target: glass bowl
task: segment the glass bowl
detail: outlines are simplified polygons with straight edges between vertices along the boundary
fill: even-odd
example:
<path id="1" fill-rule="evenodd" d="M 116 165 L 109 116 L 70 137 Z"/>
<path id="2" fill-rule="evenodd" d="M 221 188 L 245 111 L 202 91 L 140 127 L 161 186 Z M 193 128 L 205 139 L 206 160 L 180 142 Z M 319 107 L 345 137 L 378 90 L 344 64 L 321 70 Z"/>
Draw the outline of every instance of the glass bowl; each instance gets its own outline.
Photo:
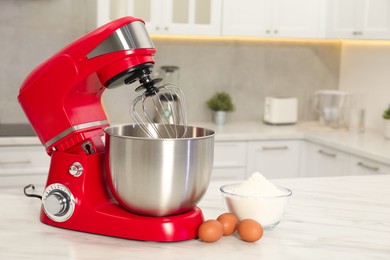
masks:
<path id="1" fill-rule="evenodd" d="M 226 206 L 228 211 L 236 215 L 240 221 L 248 218 L 253 219 L 260 223 L 264 229 L 271 229 L 280 223 L 284 214 L 285 209 L 292 194 L 292 191 L 286 188 L 278 186 L 276 187 L 284 194 L 277 196 L 245 196 L 234 193 L 230 191 L 233 190 L 240 184 L 231 184 L 220 187 L 224 200 Z"/>

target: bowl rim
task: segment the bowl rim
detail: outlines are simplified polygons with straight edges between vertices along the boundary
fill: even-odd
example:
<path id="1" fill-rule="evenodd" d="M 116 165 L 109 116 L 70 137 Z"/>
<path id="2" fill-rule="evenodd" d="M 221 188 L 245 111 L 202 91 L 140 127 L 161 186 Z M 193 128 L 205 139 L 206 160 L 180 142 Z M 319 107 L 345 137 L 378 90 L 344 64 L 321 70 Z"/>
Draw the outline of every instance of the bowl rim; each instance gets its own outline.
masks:
<path id="1" fill-rule="evenodd" d="M 258 196 L 246 195 L 242 195 L 226 191 L 226 188 L 238 185 L 242 183 L 234 183 L 230 184 L 223 185 L 220 187 L 220 191 L 224 194 L 233 196 L 237 197 L 246 198 L 250 198 L 254 199 L 263 198 L 271 199 L 276 198 L 290 197 L 292 195 L 292 191 L 289 189 L 278 185 L 274 185 L 279 189 L 286 193 L 285 194 L 276 196 Z"/>
<path id="2" fill-rule="evenodd" d="M 112 129 L 117 128 L 134 128 L 139 127 L 139 124 L 133 123 L 129 123 L 131 124 L 121 124 L 111 125 L 104 128 L 103 129 L 104 132 L 106 137 L 112 137 L 126 139 L 134 140 L 151 141 L 165 141 L 163 142 L 172 141 L 180 141 L 197 140 L 213 138 L 215 137 L 216 133 L 213 129 L 192 125 L 186 125 L 187 129 L 192 127 L 192 130 L 196 129 L 200 129 L 204 130 L 208 132 L 205 136 L 192 137 L 170 138 L 161 138 L 159 137 L 151 138 L 147 136 L 136 136 L 124 135 L 113 133 L 111 131 Z M 155 125 L 165 125 L 160 123 L 159 123 L 155 123 Z M 177 126 L 184 127 L 184 125 L 183 125 L 179 125 Z M 145 125 L 152 125 L 150 124 L 142 124 Z"/>

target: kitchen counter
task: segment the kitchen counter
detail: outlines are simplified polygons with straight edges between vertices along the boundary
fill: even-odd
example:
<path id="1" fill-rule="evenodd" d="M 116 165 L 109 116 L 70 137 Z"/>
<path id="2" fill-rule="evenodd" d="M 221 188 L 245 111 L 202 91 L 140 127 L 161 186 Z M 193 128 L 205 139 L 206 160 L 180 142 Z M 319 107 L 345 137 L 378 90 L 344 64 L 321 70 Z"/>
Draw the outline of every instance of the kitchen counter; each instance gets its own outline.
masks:
<path id="1" fill-rule="evenodd" d="M 324 145 L 376 161 L 390 165 L 390 140 L 385 139 L 382 131 L 367 130 L 363 133 L 351 132 L 344 128 L 337 129 L 320 125 L 318 122 L 304 122 L 294 125 L 281 125 L 275 126 L 253 121 L 251 122 L 235 122 L 220 126 L 210 123 L 195 123 L 194 125 L 210 128 L 216 131 L 215 141 L 256 141 L 279 140 L 303 140 L 315 142 Z"/>
<path id="2" fill-rule="evenodd" d="M 250 121 L 248 122 L 232 122 L 222 126 L 218 126 L 212 123 L 197 122 L 189 124 L 212 129 L 216 131 L 215 141 L 254 141 L 277 140 L 287 140 L 291 139 L 312 141 L 324 145 L 376 161 L 390 165 L 390 140 L 386 140 L 381 131 L 366 130 L 364 133 L 359 133 L 349 132 L 346 128 L 336 129 L 329 127 L 325 127 L 316 122 L 305 122 L 294 125 L 280 125 L 278 126 L 268 125 L 261 122 Z M 41 145 L 37 137 L 0 137 L 0 146 L 15 145 Z"/>
<path id="3" fill-rule="evenodd" d="M 132 259 L 276 259 L 390 259 L 390 175 L 377 175 L 375 176 L 356 176 L 321 178 L 280 179 L 273 183 L 290 188 L 293 193 L 282 222 L 272 230 L 266 230 L 262 239 L 254 243 L 246 243 L 234 236 L 224 237 L 216 243 L 209 244 L 194 240 L 172 243 L 159 243 L 127 240 L 72 231 L 51 227 L 39 222 L 40 201 L 35 198 L 28 198 L 23 195 L 22 187 L 0 189 L 0 197 L 2 212 L 0 216 L 0 259 Z M 225 211 L 219 189 L 221 185 L 227 183 L 212 182 L 205 196 L 199 205 L 203 211 L 206 219 L 215 218 Z"/>

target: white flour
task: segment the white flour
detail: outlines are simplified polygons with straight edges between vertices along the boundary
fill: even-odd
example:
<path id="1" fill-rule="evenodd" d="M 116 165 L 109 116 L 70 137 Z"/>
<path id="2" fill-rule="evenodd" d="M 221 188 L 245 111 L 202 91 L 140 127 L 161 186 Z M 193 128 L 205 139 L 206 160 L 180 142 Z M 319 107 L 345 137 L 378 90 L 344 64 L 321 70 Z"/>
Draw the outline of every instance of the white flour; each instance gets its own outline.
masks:
<path id="1" fill-rule="evenodd" d="M 279 196 L 283 195 L 283 192 L 279 190 L 276 186 L 266 179 L 261 173 L 257 172 L 254 172 L 251 177 L 236 187 L 231 189 L 230 192 L 240 195 L 245 196 L 257 196 L 266 197 L 275 196 Z"/>
<path id="2" fill-rule="evenodd" d="M 225 191 L 244 196 L 242 197 L 232 196 L 228 194 L 225 198 L 226 205 L 229 211 L 235 214 L 240 220 L 248 218 L 254 219 L 260 223 L 265 228 L 271 228 L 278 224 L 281 220 L 288 201 L 288 197 L 285 192 L 282 191 L 269 181 L 261 174 L 259 172 L 255 172 L 250 178 L 237 186 Z M 248 197 L 253 196 L 255 197 Z"/>

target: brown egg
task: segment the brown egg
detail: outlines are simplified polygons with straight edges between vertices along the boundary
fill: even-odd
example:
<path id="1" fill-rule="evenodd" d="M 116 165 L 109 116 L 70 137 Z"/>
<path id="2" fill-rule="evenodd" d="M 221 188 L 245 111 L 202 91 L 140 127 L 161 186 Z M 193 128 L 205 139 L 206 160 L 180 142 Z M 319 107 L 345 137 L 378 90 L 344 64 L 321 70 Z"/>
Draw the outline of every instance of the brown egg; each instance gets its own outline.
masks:
<path id="1" fill-rule="evenodd" d="M 263 235 L 263 229 L 261 225 L 256 221 L 252 219 L 245 219 L 241 221 L 240 221 L 237 227 L 237 231 L 242 240 L 248 242 L 254 242 L 260 239 Z"/>
<path id="2" fill-rule="evenodd" d="M 232 213 L 223 213 L 225 214 L 221 214 L 217 219 L 223 226 L 223 235 L 226 236 L 233 234 L 235 232 L 238 222 L 238 218 Z"/>
<path id="3" fill-rule="evenodd" d="M 207 220 L 201 224 L 198 230 L 198 236 L 201 241 L 210 243 L 218 241 L 222 236 L 223 234 L 223 227 L 221 223 L 219 221 L 215 220 Z"/>

